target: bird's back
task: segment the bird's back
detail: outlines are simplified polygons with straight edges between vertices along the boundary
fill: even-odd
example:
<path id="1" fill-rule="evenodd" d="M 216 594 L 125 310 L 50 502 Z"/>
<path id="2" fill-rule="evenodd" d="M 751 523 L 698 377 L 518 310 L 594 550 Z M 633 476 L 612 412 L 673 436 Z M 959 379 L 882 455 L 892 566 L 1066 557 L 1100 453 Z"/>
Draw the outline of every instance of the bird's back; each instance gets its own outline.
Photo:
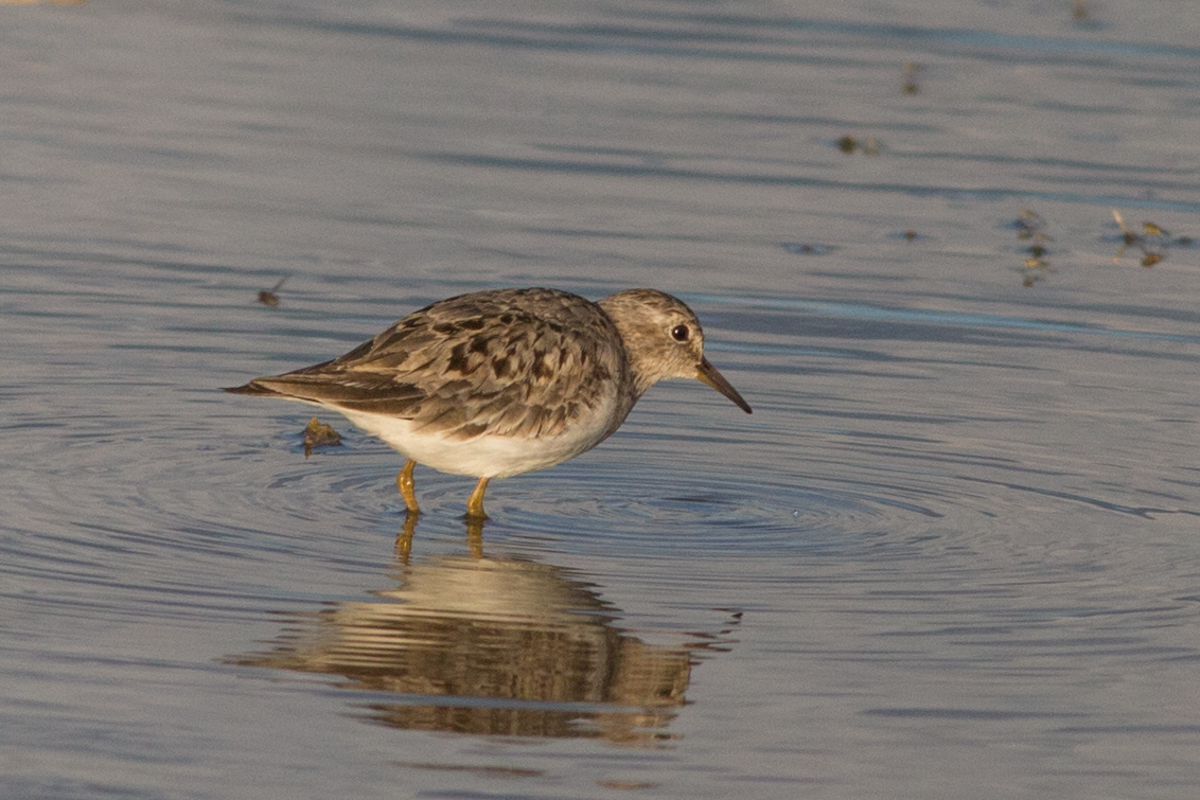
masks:
<path id="1" fill-rule="evenodd" d="M 582 418 L 601 413 L 610 418 L 615 404 L 618 426 L 632 405 L 628 365 L 617 329 L 599 306 L 575 294 L 549 289 L 510 289 L 467 294 L 437 302 L 399 321 L 350 352 L 334 360 L 282 375 L 257 379 L 233 391 L 250 394 L 273 394 L 359 413 L 384 415 L 412 421 L 416 430 L 462 440 L 482 435 L 557 437 Z"/>

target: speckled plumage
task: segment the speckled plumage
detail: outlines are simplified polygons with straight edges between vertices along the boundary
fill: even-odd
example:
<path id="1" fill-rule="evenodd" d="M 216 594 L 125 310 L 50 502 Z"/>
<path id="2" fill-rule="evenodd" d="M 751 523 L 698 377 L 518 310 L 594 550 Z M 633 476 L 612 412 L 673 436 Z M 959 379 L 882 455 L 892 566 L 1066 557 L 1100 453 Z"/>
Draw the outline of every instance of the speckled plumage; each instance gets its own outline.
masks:
<path id="1" fill-rule="evenodd" d="M 557 464 L 596 446 L 620 426 L 640 396 L 659 379 L 695 376 L 717 389 L 749 413 L 750 407 L 703 356 L 703 334 L 696 316 L 678 299 L 654 290 L 634 288 L 596 301 L 553 289 L 509 289 L 472 293 L 444 300 L 415 312 L 339 358 L 282 375 L 259 378 L 227 391 L 311 402 L 341 413 L 410 458 L 399 480 L 409 510 L 418 511 L 411 487 L 412 462 L 423 463 L 445 472 L 480 477 L 470 513 L 482 516 L 482 495 L 488 479 L 515 475 Z"/>

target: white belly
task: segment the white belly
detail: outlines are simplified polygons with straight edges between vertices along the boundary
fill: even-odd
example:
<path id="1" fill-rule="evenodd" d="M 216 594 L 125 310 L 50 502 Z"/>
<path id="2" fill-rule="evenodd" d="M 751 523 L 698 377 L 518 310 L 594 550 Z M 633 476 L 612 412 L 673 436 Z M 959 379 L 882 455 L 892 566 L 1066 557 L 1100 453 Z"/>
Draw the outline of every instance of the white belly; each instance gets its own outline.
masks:
<path id="1" fill-rule="evenodd" d="M 359 427 L 378 437 L 410 459 L 443 472 L 474 477 L 502 478 L 546 468 L 563 462 L 590 449 L 604 439 L 608 430 L 609 414 L 603 413 L 577 420 L 559 436 L 532 438 L 481 435 L 467 440 L 448 439 L 442 433 L 430 433 L 417 430 L 411 420 L 346 410 L 335 406 L 327 406 L 346 417 Z"/>

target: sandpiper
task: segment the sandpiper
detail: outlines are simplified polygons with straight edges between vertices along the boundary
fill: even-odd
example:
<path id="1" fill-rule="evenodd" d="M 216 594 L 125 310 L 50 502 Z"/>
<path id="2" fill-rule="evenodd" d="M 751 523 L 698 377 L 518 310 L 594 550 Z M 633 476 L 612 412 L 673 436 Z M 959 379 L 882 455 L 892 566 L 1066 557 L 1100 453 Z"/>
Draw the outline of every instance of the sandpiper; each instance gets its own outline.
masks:
<path id="1" fill-rule="evenodd" d="M 225 391 L 308 402 L 338 412 L 408 458 L 396 481 L 410 513 L 420 513 L 412 476 L 417 462 L 448 473 L 479 478 L 468 502 L 467 519 L 485 520 L 483 500 L 488 481 L 554 466 L 595 447 L 618 429 L 642 394 L 658 381 L 669 378 L 698 378 L 751 414 L 751 407 L 703 354 L 703 331 L 694 313 L 679 299 L 655 289 L 629 289 L 595 301 L 554 289 L 534 288 L 475 292 L 439 301 L 403 318 L 368 341 L 336 359 L 277 376 L 260 377 Z"/>

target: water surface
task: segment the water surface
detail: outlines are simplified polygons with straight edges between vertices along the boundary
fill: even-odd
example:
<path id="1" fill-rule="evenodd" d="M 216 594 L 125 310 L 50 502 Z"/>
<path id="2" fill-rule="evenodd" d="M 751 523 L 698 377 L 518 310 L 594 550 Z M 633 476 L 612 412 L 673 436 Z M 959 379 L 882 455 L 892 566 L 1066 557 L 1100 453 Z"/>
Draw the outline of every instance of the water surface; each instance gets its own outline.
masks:
<path id="1" fill-rule="evenodd" d="M 1200 503 L 1195 376 L 1200 358 L 1197 165 L 1200 16 L 1185 4 L 1084 5 L 982 2 L 505 4 L 160 3 L 94 2 L 0 8 L 0 212 L 0 427 L 7 456 L 0 467 L 0 772 L 4 795 L 36 798 L 571 797 L 1056 798 L 1192 798 L 1200 776 L 1196 671 L 1200 662 Z M 407 526 L 395 484 L 399 455 L 333 417 L 344 444 L 303 454 L 309 408 L 223 395 L 217 388 L 333 357 L 428 302 L 466 290 L 550 284 L 596 298 L 627 286 L 650 285 L 682 295 L 704 320 L 709 356 L 756 409 L 750 417 L 698 382 L 656 386 L 610 442 L 565 466 L 492 484 L 481 536 L 460 520 L 472 481 L 418 469 L 422 519 Z M 275 308 L 254 301 L 286 275 Z M 1135 237 L 1125 250 L 1116 208 Z"/>

